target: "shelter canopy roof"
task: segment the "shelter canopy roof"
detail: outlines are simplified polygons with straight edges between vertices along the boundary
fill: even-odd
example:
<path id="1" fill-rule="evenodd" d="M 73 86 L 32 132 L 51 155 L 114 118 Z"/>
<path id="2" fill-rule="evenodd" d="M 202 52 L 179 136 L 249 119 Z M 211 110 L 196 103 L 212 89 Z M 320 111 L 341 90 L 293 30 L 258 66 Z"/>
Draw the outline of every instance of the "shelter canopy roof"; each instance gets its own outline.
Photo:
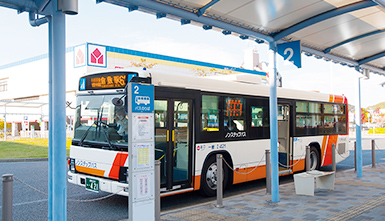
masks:
<path id="1" fill-rule="evenodd" d="M 309 0 L 303 1 L 291 0 L 155 0 L 97 0 L 97 3 L 105 2 L 128 8 L 128 11 L 137 10 L 153 14 L 160 18 L 168 18 L 180 21 L 182 25 L 191 24 L 202 26 L 206 31 L 211 29 L 238 36 L 242 39 L 250 39 L 259 42 L 274 42 L 281 43 L 291 41 L 300 40 L 303 52 L 308 56 L 322 57 L 327 60 L 331 60 L 357 68 L 368 69 L 378 74 L 385 75 L 385 13 L 384 9 L 385 0 Z M 36 12 L 44 15 L 44 8 L 50 0 L 0 0 L 0 5 L 21 11 Z"/>

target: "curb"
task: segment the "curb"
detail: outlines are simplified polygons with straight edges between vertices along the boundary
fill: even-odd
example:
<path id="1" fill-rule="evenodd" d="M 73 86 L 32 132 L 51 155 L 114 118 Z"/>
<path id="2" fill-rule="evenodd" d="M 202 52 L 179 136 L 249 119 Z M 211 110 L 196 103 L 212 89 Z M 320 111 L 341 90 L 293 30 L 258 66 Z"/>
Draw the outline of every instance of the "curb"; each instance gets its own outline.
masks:
<path id="1" fill-rule="evenodd" d="M 18 159 L 0 159 L 0 163 L 9 162 L 28 162 L 43 161 L 48 161 L 48 158 L 22 158 Z"/>

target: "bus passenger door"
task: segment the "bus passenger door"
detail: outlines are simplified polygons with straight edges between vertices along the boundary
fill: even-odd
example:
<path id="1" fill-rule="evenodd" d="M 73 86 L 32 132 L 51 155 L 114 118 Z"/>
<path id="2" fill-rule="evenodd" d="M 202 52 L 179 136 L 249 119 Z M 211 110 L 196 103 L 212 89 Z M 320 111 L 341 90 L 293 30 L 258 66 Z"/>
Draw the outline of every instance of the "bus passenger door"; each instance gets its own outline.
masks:
<path id="1" fill-rule="evenodd" d="M 289 173 L 290 165 L 290 139 L 289 135 L 290 119 L 290 106 L 288 105 L 279 104 L 278 107 L 278 140 L 279 168 L 280 174 L 282 174 Z"/>
<path id="2" fill-rule="evenodd" d="M 155 125 L 156 159 L 161 161 L 161 188 L 165 188 L 168 190 L 183 188 L 187 185 L 191 184 L 192 171 L 191 170 L 191 157 L 192 118 L 192 111 L 191 107 L 192 101 L 183 99 L 157 99 L 155 102 Z"/>

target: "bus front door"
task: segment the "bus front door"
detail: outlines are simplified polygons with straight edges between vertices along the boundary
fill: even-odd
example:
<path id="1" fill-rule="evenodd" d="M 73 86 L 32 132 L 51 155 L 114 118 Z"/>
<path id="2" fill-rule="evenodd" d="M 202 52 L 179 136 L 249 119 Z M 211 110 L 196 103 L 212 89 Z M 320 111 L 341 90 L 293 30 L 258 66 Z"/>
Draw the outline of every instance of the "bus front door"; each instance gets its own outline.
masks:
<path id="1" fill-rule="evenodd" d="M 161 164 L 161 188 L 166 188 L 167 190 L 171 190 L 190 187 L 192 174 L 191 165 L 192 147 L 191 149 L 192 125 L 192 112 L 191 107 L 192 101 L 183 99 L 157 99 L 155 101 L 155 136 L 156 150 L 155 154 L 156 160 L 160 160 Z"/>
<path id="2" fill-rule="evenodd" d="M 278 139 L 279 169 L 279 173 L 282 174 L 291 173 L 290 168 L 291 170 L 290 163 L 290 138 L 289 134 L 290 124 L 290 106 L 288 105 L 279 104 L 278 107 Z"/>

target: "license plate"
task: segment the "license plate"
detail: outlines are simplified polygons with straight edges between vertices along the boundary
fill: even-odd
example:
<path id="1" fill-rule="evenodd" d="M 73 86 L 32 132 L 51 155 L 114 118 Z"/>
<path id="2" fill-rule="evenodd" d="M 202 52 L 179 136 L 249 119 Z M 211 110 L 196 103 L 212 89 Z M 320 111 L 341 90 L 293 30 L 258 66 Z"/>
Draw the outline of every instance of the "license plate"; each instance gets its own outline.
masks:
<path id="1" fill-rule="evenodd" d="M 88 190 L 94 192 L 99 192 L 99 180 L 88 178 L 86 178 L 86 190 Z"/>

